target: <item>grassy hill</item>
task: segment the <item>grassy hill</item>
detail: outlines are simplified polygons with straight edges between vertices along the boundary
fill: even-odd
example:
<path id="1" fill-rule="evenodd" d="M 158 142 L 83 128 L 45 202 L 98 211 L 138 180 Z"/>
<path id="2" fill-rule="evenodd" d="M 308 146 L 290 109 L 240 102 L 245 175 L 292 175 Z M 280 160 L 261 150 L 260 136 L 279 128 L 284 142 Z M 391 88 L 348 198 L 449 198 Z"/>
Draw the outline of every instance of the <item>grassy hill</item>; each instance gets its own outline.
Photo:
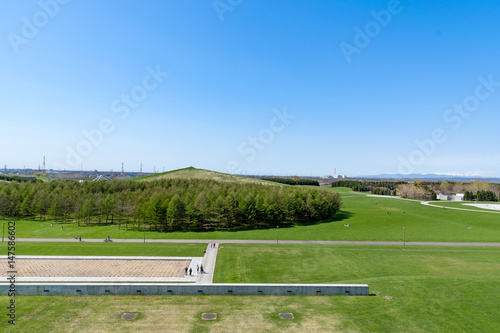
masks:
<path id="1" fill-rule="evenodd" d="M 257 179 L 234 175 L 196 168 L 192 167 L 180 169 L 157 174 L 140 177 L 133 180 L 138 181 L 152 181 L 164 179 L 196 179 L 211 180 L 229 182 L 238 182 L 259 184 L 272 185 L 279 186 L 279 184 L 267 181 Z"/>

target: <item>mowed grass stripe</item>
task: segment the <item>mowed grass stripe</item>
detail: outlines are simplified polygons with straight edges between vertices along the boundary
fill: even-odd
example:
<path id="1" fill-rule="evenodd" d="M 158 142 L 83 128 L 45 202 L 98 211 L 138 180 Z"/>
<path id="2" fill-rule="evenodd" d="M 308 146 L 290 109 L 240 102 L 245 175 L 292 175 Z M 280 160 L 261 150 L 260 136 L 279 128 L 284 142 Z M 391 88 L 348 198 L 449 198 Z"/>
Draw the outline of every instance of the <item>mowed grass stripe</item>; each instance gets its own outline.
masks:
<path id="1" fill-rule="evenodd" d="M 185 257 L 203 257 L 206 244 L 202 243 L 185 243 L 181 244 L 165 243 L 87 243 L 74 241 L 76 243 L 32 242 L 16 242 L 15 255 L 36 255 L 59 256 L 162 256 Z M 0 255 L 7 255 L 7 246 L 0 246 Z"/>
<path id="2" fill-rule="evenodd" d="M 252 244 L 224 244 L 218 255 L 214 282 L 227 283 L 358 283 L 367 278 L 410 276 L 493 276 L 500 275 L 500 248 L 490 247 L 460 247 L 416 246 L 411 247 L 395 246 L 337 245 L 280 245 Z"/>

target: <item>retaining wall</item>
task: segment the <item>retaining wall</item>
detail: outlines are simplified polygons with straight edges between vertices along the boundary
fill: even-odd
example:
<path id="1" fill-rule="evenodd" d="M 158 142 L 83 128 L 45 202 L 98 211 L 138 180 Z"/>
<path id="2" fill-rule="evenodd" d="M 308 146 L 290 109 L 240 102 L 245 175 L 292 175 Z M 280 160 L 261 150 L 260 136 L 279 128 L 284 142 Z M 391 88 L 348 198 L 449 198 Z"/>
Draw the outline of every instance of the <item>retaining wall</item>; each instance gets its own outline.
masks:
<path id="1" fill-rule="evenodd" d="M 176 283 L 172 284 L 156 283 L 123 283 L 119 284 L 107 283 L 15 283 L 15 295 L 36 295 L 40 296 L 44 295 L 48 296 L 61 295 L 282 295 L 336 295 L 367 296 L 369 293 L 369 286 L 365 284 L 208 284 L 204 285 L 200 284 Z M 12 287 L 9 283 L 0 283 L 0 294 L 7 295 Z"/>

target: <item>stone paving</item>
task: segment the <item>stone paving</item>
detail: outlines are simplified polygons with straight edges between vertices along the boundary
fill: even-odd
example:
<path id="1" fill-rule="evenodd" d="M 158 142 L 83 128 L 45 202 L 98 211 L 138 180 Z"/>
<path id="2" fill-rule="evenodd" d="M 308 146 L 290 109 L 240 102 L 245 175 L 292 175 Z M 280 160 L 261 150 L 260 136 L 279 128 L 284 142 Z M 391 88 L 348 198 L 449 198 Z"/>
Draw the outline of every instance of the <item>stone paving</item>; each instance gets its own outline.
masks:
<path id="1" fill-rule="evenodd" d="M 132 281 L 145 280 L 158 281 L 159 278 L 164 279 L 170 279 L 180 281 L 184 279 L 189 280 L 196 280 L 196 270 L 191 278 L 185 275 L 185 267 L 191 266 L 192 260 L 159 260 L 137 259 L 95 259 L 97 258 L 87 259 L 62 257 L 57 259 L 51 258 L 43 259 L 39 258 L 16 258 L 16 264 L 17 276 L 21 278 L 25 281 L 38 281 L 42 280 L 47 281 L 54 280 L 83 281 L 95 279 L 100 281 L 104 280 L 113 281 L 111 280 L 119 281 L 128 280 Z M 8 271 L 7 260 L 2 260 L 0 263 L 0 270 L 4 272 Z"/>

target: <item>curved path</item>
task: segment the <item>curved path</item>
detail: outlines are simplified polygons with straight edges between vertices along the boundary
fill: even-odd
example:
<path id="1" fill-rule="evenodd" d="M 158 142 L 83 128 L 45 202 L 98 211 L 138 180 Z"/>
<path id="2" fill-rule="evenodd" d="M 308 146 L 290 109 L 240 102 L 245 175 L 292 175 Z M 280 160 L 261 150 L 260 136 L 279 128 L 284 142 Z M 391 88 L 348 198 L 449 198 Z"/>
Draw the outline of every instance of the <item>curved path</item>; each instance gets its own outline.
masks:
<path id="1" fill-rule="evenodd" d="M 337 245 L 387 245 L 428 246 L 500 246 L 500 243 L 461 242 L 415 242 L 379 241 L 325 241 L 303 240 L 280 240 L 278 244 L 314 244 Z M 276 244 L 277 240 L 256 240 L 210 239 L 146 239 L 146 243 L 208 243 L 213 242 L 217 243 L 216 249 L 218 249 L 218 244 L 221 243 L 262 244 Z M 24 242 L 68 242 L 79 243 L 79 241 L 74 239 L 58 238 L 19 238 L 15 241 Z M 113 239 L 112 242 L 119 243 L 143 243 L 144 239 Z M 98 242 L 102 243 L 103 239 L 85 239 L 81 242 Z"/>
<path id="2" fill-rule="evenodd" d="M 446 209 L 452 209 L 457 210 L 474 212 L 487 213 L 500 214 L 500 212 L 496 211 L 488 210 L 478 210 L 472 209 L 460 208 L 444 206 L 440 206 L 431 204 L 431 202 L 439 202 L 437 201 L 433 201 L 429 202 L 425 201 L 420 202 L 424 205 L 432 207 L 441 208 L 446 207 Z"/>
<path id="3" fill-rule="evenodd" d="M 473 209 L 459 208 L 444 206 L 433 205 L 432 202 L 444 202 L 442 201 L 423 201 L 419 200 L 402 198 L 399 196 L 387 196 L 381 195 L 365 194 L 361 194 L 367 197 L 375 197 L 391 199 L 395 199 L 411 201 L 415 201 L 419 202 L 423 205 L 431 207 L 440 208 L 446 207 L 446 209 L 450 209 L 457 210 L 474 212 L 487 213 L 500 214 L 500 212 L 496 211 L 488 210 L 481 210 Z M 350 196 L 345 196 L 348 197 Z"/>

